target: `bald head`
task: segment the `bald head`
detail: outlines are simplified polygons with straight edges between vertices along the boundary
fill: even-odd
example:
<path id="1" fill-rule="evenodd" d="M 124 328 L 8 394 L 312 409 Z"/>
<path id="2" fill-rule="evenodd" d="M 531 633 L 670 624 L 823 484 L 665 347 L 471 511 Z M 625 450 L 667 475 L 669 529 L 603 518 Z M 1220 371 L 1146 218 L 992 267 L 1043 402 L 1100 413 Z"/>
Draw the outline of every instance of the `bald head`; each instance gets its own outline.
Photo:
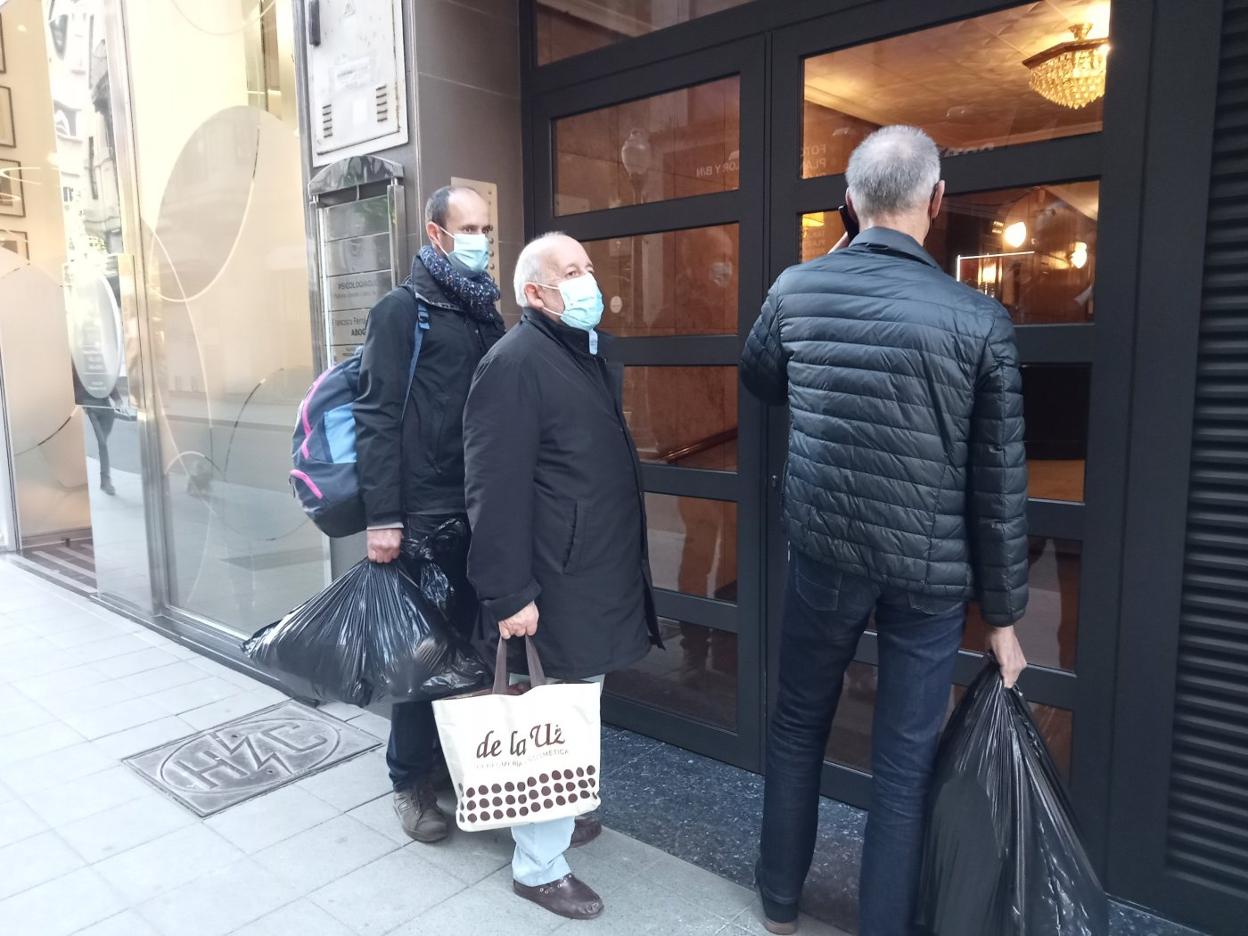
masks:
<path id="1" fill-rule="evenodd" d="M 558 291 L 558 284 L 566 279 L 593 272 L 593 266 L 583 246 L 573 238 L 559 232 L 542 234 L 525 246 L 517 260 L 513 284 L 516 301 L 520 306 L 538 309 L 557 315 L 563 311 L 562 299 Z"/>
<path id="2" fill-rule="evenodd" d="M 488 203 L 476 190 L 468 187 L 457 187 L 445 186 L 435 191 L 426 202 L 425 211 L 427 237 L 447 255 L 454 249 L 454 234 L 492 234 Z"/>

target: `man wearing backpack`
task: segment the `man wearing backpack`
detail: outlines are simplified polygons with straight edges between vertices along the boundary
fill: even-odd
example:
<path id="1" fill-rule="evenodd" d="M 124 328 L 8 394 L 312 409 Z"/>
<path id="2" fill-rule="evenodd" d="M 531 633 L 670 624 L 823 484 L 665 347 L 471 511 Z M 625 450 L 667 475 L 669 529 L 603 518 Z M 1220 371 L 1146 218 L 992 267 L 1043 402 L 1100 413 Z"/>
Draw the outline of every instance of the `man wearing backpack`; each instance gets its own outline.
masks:
<path id="1" fill-rule="evenodd" d="M 463 410 L 474 371 L 487 350 L 504 334 L 504 324 L 495 306 L 501 292 L 488 273 L 490 223 L 487 203 L 474 189 L 443 187 L 434 192 L 424 208 L 428 241 L 414 260 L 406 289 L 392 291 L 369 312 L 356 402 L 357 468 L 367 521 L 367 550 L 370 561 L 388 564 L 437 534 L 434 554 L 453 588 L 452 625 L 463 635 L 472 633 L 478 604 L 466 575 L 468 529 L 464 495 Z M 449 834 L 448 817 L 439 809 L 431 777 L 435 766 L 436 727 L 430 702 L 410 702 L 393 705 L 387 761 L 394 792 L 394 807 L 406 834 L 420 842 L 437 842 Z M 428 319 L 414 373 L 409 387 L 415 331 L 420 314 Z"/>

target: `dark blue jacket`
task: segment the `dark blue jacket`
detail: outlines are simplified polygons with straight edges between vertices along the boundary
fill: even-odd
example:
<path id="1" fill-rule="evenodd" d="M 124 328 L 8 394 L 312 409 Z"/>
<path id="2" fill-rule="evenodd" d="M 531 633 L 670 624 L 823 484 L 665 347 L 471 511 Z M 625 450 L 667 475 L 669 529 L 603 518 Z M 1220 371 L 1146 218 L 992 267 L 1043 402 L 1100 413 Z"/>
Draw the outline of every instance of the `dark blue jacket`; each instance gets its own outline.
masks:
<path id="1" fill-rule="evenodd" d="M 863 230 L 848 247 L 785 271 L 773 285 L 745 348 L 741 367 L 746 387 L 769 404 L 790 404 L 791 426 L 784 486 L 784 523 L 792 546 L 806 555 L 881 584 L 937 597 L 978 600 L 988 623 L 1008 625 L 1022 617 L 1028 598 L 1027 483 L 1020 373 L 1012 321 L 998 302 L 948 277 L 912 237 L 886 228 Z"/>

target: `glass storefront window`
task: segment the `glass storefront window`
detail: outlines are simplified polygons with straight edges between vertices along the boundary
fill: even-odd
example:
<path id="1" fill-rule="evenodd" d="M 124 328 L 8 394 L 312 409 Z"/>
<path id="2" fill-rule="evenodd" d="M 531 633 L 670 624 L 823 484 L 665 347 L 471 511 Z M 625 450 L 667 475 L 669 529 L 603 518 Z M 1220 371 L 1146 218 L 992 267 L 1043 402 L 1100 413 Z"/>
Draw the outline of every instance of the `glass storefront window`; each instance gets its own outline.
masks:
<path id="1" fill-rule="evenodd" d="M 324 538 L 299 509 L 288 488 L 290 419 L 313 376 L 306 237 L 292 50 L 295 36 L 290 3 L 208 5 L 191 17 L 179 3 L 161 0 L 126 18 L 143 247 L 164 487 L 163 507 L 172 605 L 248 634 L 323 588 L 327 573 Z M 167 76 L 189 72 L 215 76 L 190 95 Z"/>
<path id="2" fill-rule="evenodd" d="M 741 5 L 749 0 L 617 0 L 595 0 L 593 4 L 570 3 L 565 0 L 538 0 L 536 7 L 536 58 L 539 66 L 597 49 Z"/>
<path id="3" fill-rule="evenodd" d="M 624 379 L 624 405 L 625 415 L 643 461 L 689 468 L 735 470 L 737 466 L 737 368 L 724 366 L 654 366 L 626 368 Z"/>
<path id="4" fill-rule="evenodd" d="M 728 729 L 736 728 L 736 707 L 738 672 L 737 639 L 735 634 L 661 617 L 658 625 L 668 652 L 653 652 L 631 668 L 609 674 L 605 688 L 611 693 L 687 717 Z"/>
<path id="5" fill-rule="evenodd" d="M 564 215 L 732 190 L 739 185 L 739 77 L 731 77 L 554 120 L 555 214 Z"/>
<path id="6" fill-rule="evenodd" d="M 1090 391 L 1090 367 L 1086 365 L 1025 365 L 1021 368 L 1023 383 L 1025 433 L 1029 478 L 1029 497 L 1083 503 L 1086 464 Z"/>
<path id="7" fill-rule="evenodd" d="M 827 760 L 867 772 L 871 770 L 871 729 L 877 694 L 877 666 L 853 661 L 847 670 L 837 713 L 832 726 L 825 754 Z M 1069 779 L 1072 733 L 1072 712 L 1030 701 L 1033 716 L 1063 779 Z M 947 716 L 951 714 L 964 695 L 965 687 L 955 686 L 951 688 Z"/>
<path id="8" fill-rule="evenodd" d="M 645 497 L 649 535 L 650 563 L 654 586 L 697 596 L 735 602 L 737 593 L 737 508 L 736 503 L 706 499 L 647 493 Z"/>
<path id="9" fill-rule="evenodd" d="M 1073 671 L 1075 667 L 1079 617 L 1079 597 L 1081 574 L 1081 544 L 1076 541 L 1034 536 L 1030 538 L 1029 561 L 1029 577 L 1030 595 L 1026 614 L 1016 629 L 1029 664 Z M 962 648 L 981 652 L 985 646 L 987 627 L 973 602 L 968 609 Z"/>
<path id="10" fill-rule="evenodd" d="M 1111 3 L 1082 0 L 1052 0 L 1043 4 L 1029 3 L 986 15 L 807 58 L 804 69 L 801 174 L 806 178 L 844 172 L 851 150 L 874 129 L 895 123 L 917 126 L 928 132 L 947 155 L 1098 132 L 1102 126 L 1102 99 L 1071 109 L 1048 100 L 1030 87 L 1031 71 L 1022 63 L 1030 57 L 1072 39 L 1072 27 L 1088 24 L 1090 39 L 1107 37 Z"/>
<path id="11" fill-rule="evenodd" d="M 1093 320 L 1093 289 L 1096 271 L 1099 182 L 1081 181 L 947 196 L 924 247 L 950 276 L 997 299 L 1006 307 L 1017 325 L 1086 323 Z M 805 213 L 800 220 L 800 247 L 803 263 L 829 252 L 845 232 L 836 210 Z"/>
<path id="12" fill-rule="evenodd" d="M 1099 184 L 1093 180 L 961 195 L 950 197 L 926 244 L 928 250 L 954 278 L 1002 302 L 1017 325 L 1086 323 L 1093 319 L 1093 285 L 1095 281 Z"/>
<path id="13" fill-rule="evenodd" d="M 604 296 L 605 308 L 603 328 L 620 337 L 733 334 L 738 332 L 738 225 L 725 225 L 585 242 Z"/>

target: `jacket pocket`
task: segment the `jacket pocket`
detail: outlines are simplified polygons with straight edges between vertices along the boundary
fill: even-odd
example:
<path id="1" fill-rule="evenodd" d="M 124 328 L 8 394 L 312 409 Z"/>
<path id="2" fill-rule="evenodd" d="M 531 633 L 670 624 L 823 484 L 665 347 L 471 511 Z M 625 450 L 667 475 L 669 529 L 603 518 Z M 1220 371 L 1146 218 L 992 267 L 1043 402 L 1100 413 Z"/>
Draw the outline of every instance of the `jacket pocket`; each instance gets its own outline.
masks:
<path id="1" fill-rule="evenodd" d="M 573 573 L 580 568 L 586 540 L 586 529 L 588 522 L 588 510 L 584 502 L 577 500 L 573 504 L 571 527 L 563 568 L 563 573 Z"/>
<path id="2" fill-rule="evenodd" d="M 448 394 L 440 393 L 433 397 L 431 406 L 427 413 L 422 414 L 422 426 L 420 434 L 420 442 L 428 462 L 438 474 L 443 472 L 446 460 L 443 445 L 447 422 Z"/>

